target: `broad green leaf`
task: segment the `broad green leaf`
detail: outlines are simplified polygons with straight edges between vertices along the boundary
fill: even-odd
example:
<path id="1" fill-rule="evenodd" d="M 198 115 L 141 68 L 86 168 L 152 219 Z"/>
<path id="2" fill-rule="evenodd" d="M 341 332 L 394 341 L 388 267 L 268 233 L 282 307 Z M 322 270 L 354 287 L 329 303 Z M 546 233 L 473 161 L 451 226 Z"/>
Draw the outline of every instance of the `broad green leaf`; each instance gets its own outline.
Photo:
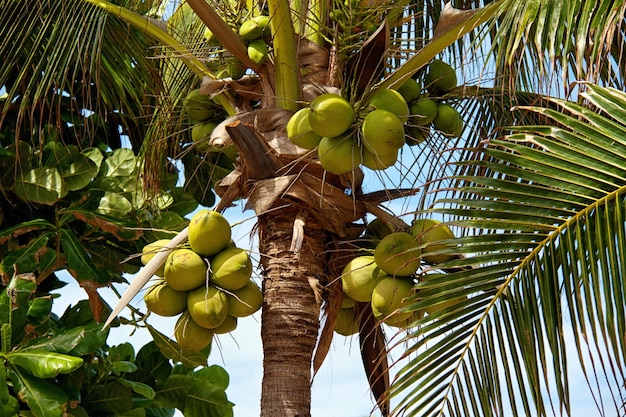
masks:
<path id="1" fill-rule="evenodd" d="M 75 145 L 66 145 L 56 141 L 50 141 L 44 145 L 42 157 L 43 166 L 47 168 L 55 168 L 60 172 L 69 168 L 74 158 L 79 155 L 79 148 Z"/>
<path id="2" fill-rule="evenodd" d="M 68 399 L 67 395 L 57 384 L 53 384 L 32 375 L 18 367 L 11 367 L 9 370 L 9 376 L 13 384 L 14 390 L 18 394 L 19 398 L 26 402 L 28 406 L 36 417 L 64 417 L 64 411 L 68 406 Z"/>
<path id="3" fill-rule="evenodd" d="M 173 417 L 176 411 L 175 408 L 158 407 L 151 407 L 147 409 L 146 410 L 146 416 L 149 417 Z"/>
<path id="4" fill-rule="evenodd" d="M 169 360 L 163 355 L 154 341 L 150 341 L 139 350 L 135 362 L 138 368 L 137 372 L 129 377 L 135 380 L 138 380 L 147 383 L 151 381 L 150 385 L 159 386 L 172 373 L 172 366 Z M 143 374 L 150 379 L 148 380 L 142 378 Z"/>
<path id="5" fill-rule="evenodd" d="M 133 345 L 127 342 L 110 347 L 108 351 L 109 360 L 114 361 L 134 361 L 135 357 L 135 351 Z"/>
<path id="6" fill-rule="evenodd" d="M 116 417 L 144 417 L 146 416 L 146 412 L 145 408 L 138 407 L 140 408 L 133 408 L 127 411 L 118 413 L 115 414 Z"/>
<path id="7" fill-rule="evenodd" d="M 9 393 L 7 381 L 6 369 L 4 363 L 0 363 L 0 415 L 5 416 L 14 416 L 18 414 L 19 404 L 18 400 Z"/>
<path id="8" fill-rule="evenodd" d="M 76 304 L 68 306 L 60 319 L 60 325 L 65 329 L 71 329 L 75 327 L 80 327 L 85 326 L 89 328 L 95 325 L 93 315 L 90 307 L 89 300 L 84 299 L 77 302 Z"/>
<path id="9" fill-rule="evenodd" d="M 201 352 L 189 351 L 183 351 L 176 342 L 170 339 L 149 325 L 147 327 L 151 334 L 155 343 L 158 347 L 164 356 L 177 362 L 180 362 L 186 366 L 194 368 L 200 366 L 207 366 L 207 356 Z"/>
<path id="10" fill-rule="evenodd" d="M 70 165 L 60 171 L 69 191 L 76 191 L 85 188 L 98 173 L 98 166 L 86 156 L 79 154 L 73 157 Z"/>
<path id="11" fill-rule="evenodd" d="M 121 413 L 129 411 L 133 407 L 132 398 L 132 391 L 127 388 L 119 382 L 112 382 L 104 384 L 101 388 L 94 391 L 88 398 L 89 403 L 95 410 L 116 413 Z"/>
<path id="12" fill-rule="evenodd" d="M 229 384 L 229 375 L 225 369 L 220 366 L 216 365 L 211 365 L 211 366 L 204 368 L 198 370 L 189 375 L 193 377 L 201 379 L 204 381 L 201 383 L 209 383 L 223 390 L 226 390 Z"/>
<path id="13" fill-rule="evenodd" d="M 183 412 L 186 417 L 220 417 L 224 416 L 230 406 L 225 391 L 219 387 L 209 383 L 202 384 L 195 384 L 193 388 L 189 393 L 185 402 Z"/>
<path id="14" fill-rule="evenodd" d="M 32 349 L 25 351 L 19 351 L 11 352 L 5 356 L 10 364 L 20 366 L 35 376 L 41 378 L 51 378 L 61 374 L 67 374 L 79 368 L 84 362 L 82 358 L 72 356 L 40 349 Z"/>
<path id="15" fill-rule="evenodd" d="M 90 417 L 84 408 L 79 405 L 74 408 L 68 409 L 69 417 Z"/>
<path id="16" fill-rule="evenodd" d="M 21 235 L 27 233 L 40 230 L 54 230 L 54 225 L 46 220 L 42 219 L 34 219 L 15 225 L 6 227 L 0 230 L 0 244 L 5 243 L 8 239 L 12 237 L 16 237 Z"/>
<path id="17" fill-rule="evenodd" d="M 151 226 L 155 229 L 148 232 L 153 240 L 166 239 L 171 239 L 175 234 L 174 232 L 184 229 L 188 224 L 189 220 L 182 217 L 177 212 L 165 211 L 157 215 L 151 222 Z"/>
<path id="18" fill-rule="evenodd" d="M 122 219 L 112 216 L 102 215 L 95 213 L 95 208 L 91 209 L 88 207 L 75 207 L 64 211 L 65 214 L 64 221 L 69 221 L 76 219 L 85 222 L 97 230 L 114 235 L 118 240 L 136 240 L 144 233 L 140 230 L 131 230 L 137 224 L 127 220 Z"/>
<path id="19" fill-rule="evenodd" d="M 115 361 L 111 363 L 111 372 L 116 375 L 120 375 L 123 373 L 131 373 L 136 371 L 137 370 L 137 366 L 133 363 L 128 361 Z"/>
<path id="20" fill-rule="evenodd" d="M 48 205 L 54 204 L 67 195 L 68 189 L 60 174 L 56 168 L 42 168 L 34 168 L 24 174 L 17 177 L 13 187 L 14 192 L 23 200 L 30 202 Z"/>
<path id="21" fill-rule="evenodd" d="M 129 380 L 124 378 L 118 378 L 117 381 L 126 387 L 132 389 L 132 391 L 148 399 L 154 399 L 155 395 L 156 395 L 154 389 L 148 385 L 140 382 L 134 381 Z"/>
<path id="22" fill-rule="evenodd" d="M 198 203 L 193 196 L 182 187 L 175 187 L 169 192 L 173 198 L 173 204 L 168 207 L 168 210 L 178 213 L 181 217 L 194 211 L 198 207 Z"/>
<path id="23" fill-rule="evenodd" d="M 91 188 L 118 193 L 120 193 L 124 191 L 120 184 L 120 177 L 97 177 L 93 182 Z"/>
<path id="24" fill-rule="evenodd" d="M 24 333 L 25 325 L 25 321 L 28 309 L 28 302 L 35 291 L 37 286 L 34 275 L 28 274 L 14 276 L 5 290 L 0 293 L 0 323 L 10 323 L 12 328 L 12 345 L 19 343 Z"/>
<path id="25" fill-rule="evenodd" d="M 61 239 L 61 246 L 67 259 L 68 271 L 80 283 L 88 281 L 98 285 L 107 285 L 110 281 L 110 277 L 109 273 L 95 266 L 83 246 L 75 235 L 70 231 L 63 229 L 60 231 Z"/>
<path id="26" fill-rule="evenodd" d="M 12 347 L 12 325 L 8 322 L 3 322 L 0 327 L 0 346 L 2 353 L 6 353 L 10 351 Z"/>
<path id="27" fill-rule="evenodd" d="M 95 164 L 99 171 L 104 158 L 104 154 L 103 156 L 102 151 L 99 149 L 95 147 L 90 147 L 92 148 L 85 149 L 82 153 L 82 154 L 90 159 Z"/>
<path id="28" fill-rule="evenodd" d="M 97 212 L 101 214 L 119 218 L 122 218 L 128 215 L 133 209 L 131 202 L 123 195 L 118 193 L 110 192 L 107 191 L 102 198 L 98 207 Z"/>
<path id="29" fill-rule="evenodd" d="M 123 177 L 128 177 L 132 175 L 135 169 L 137 162 L 137 160 L 132 150 L 125 148 L 117 149 L 107 156 L 101 168 L 100 176 Z"/>
<path id="30" fill-rule="evenodd" d="M 110 329 L 102 330 L 102 324 L 94 324 L 86 326 L 74 327 L 63 331 L 50 337 L 43 338 L 30 345 L 24 349 L 44 349 L 48 351 L 61 353 L 80 357 L 94 352 L 104 344 Z"/>
<path id="31" fill-rule="evenodd" d="M 38 326 L 44 323 L 49 320 L 52 309 L 52 297 L 48 295 L 32 299 L 29 303 L 26 319 L 28 323 L 33 325 Z"/>
<path id="32" fill-rule="evenodd" d="M 6 279 L 13 276 L 16 273 L 30 273 L 34 272 L 38 269 L 39 257 L 42 253 L 50 238 L 54 236 L 54 232 L 45 232 L 32 240 L 25 248 L 16 250 L 7 254 L 0 263 L 0 276 L 4 276 Z"/>
<path id="33" fill-rule="evenodd" d="M 193 387 L 198 382 L 186 375 L 178 374 L 170 376 L 156 392 L 155 401 L 156 404 L 161 407 L 169 407 L 183 409 L 186 400 Z"/>

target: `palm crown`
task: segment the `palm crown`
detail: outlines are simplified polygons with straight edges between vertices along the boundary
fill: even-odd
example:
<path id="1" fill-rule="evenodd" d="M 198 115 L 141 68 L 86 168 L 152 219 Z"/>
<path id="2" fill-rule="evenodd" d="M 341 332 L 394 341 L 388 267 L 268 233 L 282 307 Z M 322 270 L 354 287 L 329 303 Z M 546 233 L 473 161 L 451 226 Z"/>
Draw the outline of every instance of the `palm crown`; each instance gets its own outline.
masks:
<path id="1" fill-rule="evenodd" d="M 74 0 L 35 2 L 31 8 L 10 0 L 0 11 L 1 20 L 21 23 L 2 27 L 0 83 L 4 89 L 0 127 L 18 137 L 30 136 L 29 127 L 70 123 L 81 136 L 61 134 L 61 139 L 83 137 L 79 146 L 100 145 L 113 149 L 122 146 L 118 126 L 133 150 L 143 155 L 145 187 L 157 190 L 166 176 L 163 161 L 169 158 L 184 162 L 187 187 L 203 205 L 215 205 L 215 193 L 220 194 L 219 210 L 242 196 L 259 212 L 262 232 L 265 212 L 288 191 L 282 180 L 298 170 L 312 174 L 300 191 L 325 190 L 325 205 L 311 212 L 322 233 L 330 233 L 345 265 L 344 247 L 337 243 L 356 239 L 361 231 L 351 227 L 369 212 L 401 228 L 409 226 L 386 211 L 383 202 L 414 195 L 404 203 L 412 217 L 436 216 L 446 222 L 458 236 L 437 252 L 449 256 L 444 263 L 424 263 L 417 277 L 417 290 L 403 310 L 423 311 L 452 298 L 458 302 L 416 320 L 389 343 L 389 349 L 401 352 L 402 364 L 389 387 L 383 351 L 371 348 L 381 336 L 379 325 L 361 326 L 363 359 L 381 410 L 416 415 L 518 415 L 571 414 L 570 366 L 581 366 L 602 413 L 623 412 L 625 310 L 623 277 L 624 261 L 624 225 L 626 97 L 622 90 L 624 5 L 619 2 L 476 1 L 444 6 L 427 2 L 318 3 L 271 1 L 267 4 L 188 1 L 166 11 L 170 2 Z M 266 138 L 283 128 L 291 113 L 310 101 L 306 89 L 327 85 L 337 88 L 359 112 L 377 91 L 399 87 L 409 78 L 422 75 L 435 56 L 453 62 L 462 83 L 440 97 L 457 107 L 465 119 L 463 134 L 451 138 L 434 131 L 418 146 L 404 146 L 397 163 L 384 171 L 368 172 L 385 189 L 360 191 L 358 177 L 325 176 L 310 153 L 273 151 L 246 128 L 233 128 L 234 121 L 253 126 Z M 241 171 L 233 181 L 233 161 L 223 164 L 223 148 L 200 151 L 188 140 L 189 126 L 181 110 L 189 90 L 197 88 L 211 95 L 221 118 L 231 117 L 224 128 L 238 148 Z M 266 13 L 270 16 L 272 56 L 266 63 L 253 62 L 235 29 L 248 17 Z M 218 69 L 239 63 L 252 70 L 240 80 L 223 81 Z M 270 202 L 245 181 L 251 179 L 266 187 L 270 176 L 278 190 Z M 337 317 L 336 290 L 329 285 L 326 301 L 327 326 Z M 324 329 L 312 363 L 318 369 L 331 341 Z M 209 44 L 204 36 L 208 26 L 220 44 Z M 435 278 L 419 279 L 432 270 L 447 272 Z M 3 184 L 10 191 L 13 172 L 7 172 Z M 311 320 L 314 330 L 320 312 L 313 307 Z M 322 213 L 338 209 L 325 225 Z M 33 182 L 45 189 L 46 178 L 34 177 Z M 328 191 L 343 190 L 335 200 Z M 10 138 L 4 135 L 2 145 L 8 149 Z M 393 398 L 395 410 L 389 411 L 389 398 Z M 168 14 L 166 26 L 157 22 Z"/>

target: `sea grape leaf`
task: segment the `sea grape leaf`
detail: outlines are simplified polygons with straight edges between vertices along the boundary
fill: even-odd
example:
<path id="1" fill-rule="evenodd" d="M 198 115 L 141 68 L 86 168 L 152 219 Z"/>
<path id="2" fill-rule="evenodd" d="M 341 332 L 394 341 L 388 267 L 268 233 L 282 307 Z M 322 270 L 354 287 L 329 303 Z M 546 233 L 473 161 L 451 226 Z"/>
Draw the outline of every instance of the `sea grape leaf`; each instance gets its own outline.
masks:
<path id="1" fill-rule="evenodd" d="M 116 177 L 98 177 L 91 183 L 91 188 L 106 191 L 114 192 L 119 193 L 124 191 L 120 184 L 120 178 Z"/>
<path id="2" fill-rule="evenodd" d="M 40 378 L 51 378 L 61 374 L 67 374 L 79 368 L 84 362 L 82 358 L 63 354 L 55 352 L 51 352 L 44 349 L 32 349 L 24 351 L 20 350 L 11 352 L 6 355 L 6 359 L 10 364 L 19 366 L 29 372 L 33 375 Z"/>
<path id="3" fill-rule="evenodd" d="M 135 358 L 135 353 L 133 345 L 127 342 L 128 343 L 122 343 L 115 346 L 110 347 L 108 351 L 109 360 L 114 361 L 133 361 Z"/>
<path id="4" fill-rule="evenodd" d="M 66 215 L 70 215 L 76 219 L 82 221 L 103 232 L 111 234 L 120 240 L 136 240 L 144 233 L 140 230 L 134 230 L 130 226 L 132 225 L 127 221 L 119 221 L 115 217 L 111 217 L 94 213 L 95 209 L 91 210 L 87 208 L 79 207 L 65 210 Z"/>
<path id="5" fill-rule="evenodd" d="M 86 187 L 98 173 L 98 167 L 93 161 L 84 155 L 79 154 L 74 156 L 70 165 L 60 171 L 63 178 L 67 186 L 68 190 L 73 191 L 79 190 Z"/>
<path id="6" fill-rule="evenodd" d="M 10 323 L 12 327 L 12 343 L 15 344 L 20 340 L 24 332 L 28 301 L 36 289 L 36 283 L 34 275 L 30 274 L 21 274 L 13 277 L 5 290 L 0 295 L 0 323 Z"/>
<path id="7" fill-rule="evenodd" d="M 151 407 L 146 409 L 146 416 L 149 417 L 173 417 L 175 413 L 175 408 L 158 407 Z"/>
<path id="8" fill-rule="evenodd" d="M 27 372 L 17 366 L 10 366 L 9 375 L 15 391 L 20 399 L 26 402 L 28 406 L 36 417 L 63 417 L 64 411 L 68 405 L 68 401 L 67 394 L 60 388 L 56 385 L 31 375 Z"/>
<path id="9" fill-rule="evenodd" d="M 131 202 L 122 194 L 106 191 L 104 195 L 100 201 L 100 204 L 97 210 L 98 213 L 110 216 L 117 217 L 124 217 L 128 215 L 133 209 Z"/>
<path id="10" fill-rule="evenodd" d="M 37 167 L 30 170 L 22 175 L 18 175 L 13 186 L 13 189 L 17 196 L 23 200 L 46 205 L 53 205 L 68 194 L 68 190 L 67 186 L 58 170 L 54 168 Z"/>
<path id="11" fill-rule="evenodd" d="M 65 145 L 56 141 L 50 141 L 45 144 L 43 150 L 43 156 L 42 158 L 43 166 L 49 168 L 56 168 L 60 172 L 68 168 L 71 164 L 75 156 L 79 155 L 79 148 L 75 145 Z"/>
<path id="12" fill-rule="evenodd" d="M 111 365 L 111 371 L 116 375 L 120 375 L 123 373 L 131 373 L 136 371 L 137 370 L 137 366 L 133 363 L 129 361 L 114 361 Z"/>
<path id="13" fill-rule="evenodd" d="M 181 187 L 175 187 L 169 192 L 173 198 L 174 202 L 168 208 L 169 211 L 175 212 L 182 216 L 192 212 L 198 207 L 198 203 L 195 199 L 192 194 L 186 191 Z"/>
<path id="14" fill-rule="evenodd" d="M 97 390 L 94 391 L 89 398 L 89 402 L 95 410 L 114 413 L 122 413 L 132 409 L 132 392 L 119 382 L 115 381 L 113 382 L 107 383 Z"/>
<path id="15" fill-rule="evenodd" d="M 180 231 L 188 225 L 189 220 L 182 217 L 177 212 L 166 211 L 162 212 L 151 221 L 151 225 L 154 230 L 151 230 L 149 234 L 152 240 L 166 239 L 170 239 L 174 236 L 173 231 Z"/>
<path id="16" fill-rule="evenodd" d="M 98 170 L 99 170 L 104 159 L 104 155 L 103 155 L 101 150 L 95 147 L 85 149 L 82 153 L 82 154 L 91 160 L 96 166 Z"/>
<path id="17" fill-rule="evenodd" d="M 67 259 L 67 268 L 71 275 L 80 283 L 88 281 L 96 284 L 102 286 L 109 284 L 111 277 L 108 272 L 94 265 L 85 249 L 76 236 L 71 232 L 65 229 L 61 229 L 60 234 L 61 246 Z"/>
<path id="18" fill-rule="evenodd" d="M 101 167 L 100 176 L 125 177 L 131 176 L 137 164 L 137 160 L 132 150 L 127 148 L 119 148 L 108 155 Z"/>

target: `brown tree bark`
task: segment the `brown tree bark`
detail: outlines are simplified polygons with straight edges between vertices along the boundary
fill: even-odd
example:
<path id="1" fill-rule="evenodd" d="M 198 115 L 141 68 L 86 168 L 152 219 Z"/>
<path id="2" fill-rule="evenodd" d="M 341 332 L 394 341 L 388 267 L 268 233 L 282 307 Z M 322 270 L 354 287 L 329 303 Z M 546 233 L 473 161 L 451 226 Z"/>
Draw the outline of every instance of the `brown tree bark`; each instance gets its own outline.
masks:
<path id="1" fill-rule="evenodd" d="M 286 203 L 290 205 L 259 217 L 259 240 L 264 279 L 263 284 L 264 301 L 261 334 L 263 342 L 264 366 L 261 403 L 261 417 L 310 417 L 311 393 L 311 362 L 318 335 L 320 311 L 319 300 L 316 300 L 316 283 L 324 283 L 326 260 L 324 248 L 328 233 L 296 203 L 283 200 L 277 202 L 277 206 Z M 302 244 L 299 249 L 292 246 L 295 219 L 305 220 Z"/>

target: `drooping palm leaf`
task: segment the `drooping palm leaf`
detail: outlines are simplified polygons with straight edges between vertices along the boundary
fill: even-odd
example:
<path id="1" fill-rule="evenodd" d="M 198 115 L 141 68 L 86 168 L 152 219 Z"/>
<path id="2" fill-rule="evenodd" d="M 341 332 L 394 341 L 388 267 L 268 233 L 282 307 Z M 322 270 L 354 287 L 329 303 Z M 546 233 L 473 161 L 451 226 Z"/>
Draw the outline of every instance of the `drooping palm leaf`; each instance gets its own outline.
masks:
<path id="1" fill-rule="evenodd" d="M 482 157 L 467 163 L 473 174 L 455 178 L 460 182 L 451 198 L 441 199 L 434 211 L 450 217 L 456 226 L 480 228 L 481 233 L 458 238 L 457 247 L 445 250 L 463 254 L 465 258 L 449 261 L 441 267 L 464 267 L 462 271 L 422 282 L 411 309 L 424 309 L 446 300 L 461 297 L 455 304 L 421 320 L 402 341 L 407 361 L 392 386 L 392 395 L 398 397 L 398 410 L 410 415 L 569 415 L 573 410 L 572 369 L 581 368 L 601 415 L 621 415 L 624 410 L 626 370 L 624 337 L 626 308 L 623 280 L 625 267 L 626 198 L 626 93 L 590 85 L 581 96 L 594 110 L 567 101 L 552 99 L 561 110 L 534 107 L 526 109 L 553 119 L 558 126 L 525 126 L 477 151 Z"/>
<path id="2" fill-rule="evenodd" d="M 5 1 L 0 9 L 0 22 L 13 22 L 0 27 L 0 56 L 4 57 L 0 65 L 0 85 L 6 91 L 7 97 L 1 104 L 0 118 L 24 131 L 33 121 L 53 123 L 68 117 L 80 117 L 94 112 L 122 127 L 136 150 L 140 146 L 148 115 L 147 106 L 151 100 L 151 94 L 161 91 L 158 62 L 150 58 L 150 47 L 154 44 L 143 32 L 132 28 L 98 8 L 81 0 L 55 1 Z M 85 139 L 93 139 L 94 131 L 93 126 L 76 123 L 77 128 L 84 128 Z M 129 7 L 146 13 L 149 8 L 140 1 L 127 2 Z"/>

